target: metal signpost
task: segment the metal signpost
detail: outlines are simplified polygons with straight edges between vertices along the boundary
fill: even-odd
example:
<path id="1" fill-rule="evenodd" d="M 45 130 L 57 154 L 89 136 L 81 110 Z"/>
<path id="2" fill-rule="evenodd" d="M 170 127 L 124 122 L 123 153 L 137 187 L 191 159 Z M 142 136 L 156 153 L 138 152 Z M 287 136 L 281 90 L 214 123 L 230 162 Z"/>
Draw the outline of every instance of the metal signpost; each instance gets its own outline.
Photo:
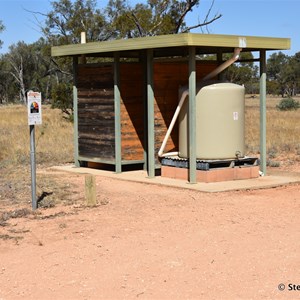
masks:
<path id="1" fill-rule="evenodd" d="M 41 93 L 37 92 L 29 91 L 27 94 L 28 117 L 28 124 L 30 128 L 30 150 L 31 172 L 31 180 L 32 202 L 32 208 L 33 210 L 37 209 L 36 186 L 36 170 L 35 147 L 35 125 L 39 125 L 42 124 L 42 114 L 41 97 Z"/>

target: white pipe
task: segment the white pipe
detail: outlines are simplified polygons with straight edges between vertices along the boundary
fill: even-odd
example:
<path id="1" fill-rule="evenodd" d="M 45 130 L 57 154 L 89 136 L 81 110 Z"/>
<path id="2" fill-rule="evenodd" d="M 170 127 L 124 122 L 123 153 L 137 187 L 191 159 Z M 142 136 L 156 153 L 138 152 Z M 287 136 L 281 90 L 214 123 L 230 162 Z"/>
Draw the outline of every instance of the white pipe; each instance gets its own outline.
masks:
<path id="1" fill-rule="evenodd" d="M 178 156 L 179 152 L 167 152 L 169 153 L 164 153 L 159 156 L 159 157 L 174 156 Z"/>
<path id="2" fill-rule="evenodd" d="M 232 58 L 226 61 L 211 72 L 204 77 L 203 80 L 203 81 L 208 80 L 213 78 L 228 67 L 233 63 L 238 60 L 240 53 L 242 50 L 242 48 L 235 48 L 234 51 Z"/>
<path id="3" fill-rule="evenodd" d="M 188 95 L 188 90 L 185 90 L 182 94 L 181 98 L 177 107 L 174 114 L 168 129 L 162 144 L 158 153 L 159 158 L 160 157 L 163 157 L 163 151 L 166 145 L 168 139 L 171 133 L 176 122 L 178 116 L 185 100 Z M 178 155 L 178 152 L 173 152 L 174 154 L 172 155 Z"/>
<path id="4" fill-rule="evenodd" d="M 166 134 L 162 144 L 158 153 L 158 157 L 173 156 L 178 155 L 178 152 L 175 152 L 163 153 L 164 150 L 170 135 L 172 131 L 177 119 L 184 102 L 189 93 L 188 89 L 182 93 L 181 98 L 177 107 L 174 114 Z M 216 76 L 217 75 L 232 64 L 237 60 L 238 60 L 240 53 L 243 50 L 240 48 L 235 48 L 234 51 L 232 58 L 226 61 L 211 72 L 202 79 L 203 81 L 208 80 Z"/>

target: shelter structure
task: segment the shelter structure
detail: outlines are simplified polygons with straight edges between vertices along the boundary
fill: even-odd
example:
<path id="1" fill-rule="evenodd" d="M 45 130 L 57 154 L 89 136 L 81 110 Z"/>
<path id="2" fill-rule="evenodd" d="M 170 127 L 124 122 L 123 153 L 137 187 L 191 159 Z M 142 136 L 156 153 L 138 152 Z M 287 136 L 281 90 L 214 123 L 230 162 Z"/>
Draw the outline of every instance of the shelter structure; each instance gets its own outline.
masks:
<path id="1" fill-rule="evenodd" d="M 158 152 L 177 105 L 179 88 L 184 85 L 188 85 L 189 97 L 188 107 L 189 119 L 188 139 L 189 143 L 189 183 L 196 183 L 196 82 L 205 76 L 223 62 L 223 54 L 234 53 L 235 48 L 240 48 L 245 52 L 252 52 L 256 57 L 252 60 L 259 63 L 260 71 L 260 170 L 266 174 L 266 51 L 275 50 L 285 50 L 290 48 L 290 39 L 284 38 L 184 33 L 185 34 L 168 35 L 67 45 L 52 47 L 51 52 L 52 56 L 66 56 L 73 57 L 74 86 L 73 90 L 74 110 L 74 133 L 75 165 L 79 167 L 89 162 L 112 165 L 117 173 L 121 173 L 124 165 L 142 164 L 147 171 L 149 179 L 155 177 L 156 169 L 160 167 Z M 167 152 L 178 148 L 178 130 L 175 126 L 166 147 Z M 209 54 L 214 54 L 215 60 L 206 60 L 202 58 Z"/>

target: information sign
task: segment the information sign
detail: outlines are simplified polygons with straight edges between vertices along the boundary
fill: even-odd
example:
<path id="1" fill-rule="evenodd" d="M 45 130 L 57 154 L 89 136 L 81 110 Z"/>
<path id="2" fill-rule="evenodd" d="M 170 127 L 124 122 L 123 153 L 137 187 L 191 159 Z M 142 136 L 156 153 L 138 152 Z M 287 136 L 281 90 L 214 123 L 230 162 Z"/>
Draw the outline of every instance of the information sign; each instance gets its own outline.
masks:
<path id="1" fill-rule="evenodd" d="M 42 112 L 41 97 L 41 93 L 37 92 L 30 91 L 27 93 L 28 113 L 28 124 L 31 125 L 38 125 L 42 124 Z"/>

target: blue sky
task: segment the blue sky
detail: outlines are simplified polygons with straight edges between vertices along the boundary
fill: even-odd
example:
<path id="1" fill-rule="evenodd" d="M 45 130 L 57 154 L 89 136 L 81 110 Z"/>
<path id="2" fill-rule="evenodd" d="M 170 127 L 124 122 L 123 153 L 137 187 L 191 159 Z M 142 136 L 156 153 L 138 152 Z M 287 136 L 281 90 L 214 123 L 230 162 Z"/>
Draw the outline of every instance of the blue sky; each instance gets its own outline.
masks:
<path id="1" fill-rule="evenodd" d="M 277 37 L 291 38 L 291 50 L 284 51 L 285 54 L 292 55 L 300 51 L 300 39 L 299 35 L 300 23 L 300 19 L 299 15 L 300 9 L 300 0 L 216 0 L 211 15 L 219 13 L 223 15 L 221 19 L 218 20 L 209 26 L 209 32 L 213 34 L 222 34 L 245 35 Z M 36 11 L 46 13 L 51 9 L 50 1 L 46 0 L 0 0 L 0 17 L 6 28 L 4 32 L 0 33 L 0 38 L 4 43 L 0 53 L 7 53 L 9 45 L 22 41 L 29 43 L 35 42 L 41 35 L 33 15 L 25 10 Z M 198 20 L 203 21 L 205 14 L 210 6 L 211 0 L 202 0 L 199 8 L 194 10 L 193 14 L 187 19 L 190 24 Z M 105 5 L 108 1 L 100 0 L 101 5 Z M 143 1 L 130 0 L 132 4 Z M 38 20 L 42 21 L 41 16 Z M 198 28 L 198 32 L 202 32 Z"/>

